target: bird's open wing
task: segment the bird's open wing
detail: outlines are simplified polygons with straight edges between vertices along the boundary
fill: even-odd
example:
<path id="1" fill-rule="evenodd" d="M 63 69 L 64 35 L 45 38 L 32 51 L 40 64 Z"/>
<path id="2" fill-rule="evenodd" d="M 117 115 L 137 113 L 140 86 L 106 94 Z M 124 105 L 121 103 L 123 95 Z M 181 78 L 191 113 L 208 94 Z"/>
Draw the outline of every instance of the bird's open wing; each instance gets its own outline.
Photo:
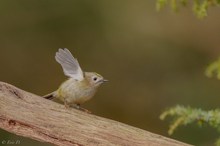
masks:
<path id="1" fill-rule="evenodd" d="M 78 80 L 83 80 L 84 78 L 84 76 L 79 64 L 76 58 L 73 57 L 71 53 L 68 49 L 64 48 L 65 49 L 59 49 L 58 52 L 56 52 L 55 58 L 58 63 L 61 64 L 62 67 L 65 75 L 75 79 Z"/>

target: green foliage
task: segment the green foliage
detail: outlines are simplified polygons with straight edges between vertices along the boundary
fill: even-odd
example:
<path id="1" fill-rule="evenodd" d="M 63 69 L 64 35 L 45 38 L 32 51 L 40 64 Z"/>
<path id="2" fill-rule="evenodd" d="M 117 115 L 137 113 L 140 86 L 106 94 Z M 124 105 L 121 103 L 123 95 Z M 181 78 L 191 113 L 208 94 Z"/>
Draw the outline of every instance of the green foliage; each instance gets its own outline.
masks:
<path id="1" fill-rule="evenodd" d="M 206 76 L 211 77 L 213 77 L 215 74 L 217 78 L 220 79 L 220 57 L 219 59 L 208 66 L 205 72 Z"/>
<path id="2" fill-rule="evenodd" d="M 177 105 L 177 106 L 169 108 L 160 115 L 160 119 L 163 120 L 169 116 L 171 116 L 173 119 L 172 123 L 170 125 L 168 132 L 169 135 L 173 134 L 174 132 L 179 126 L 186 125 L 193 123 L 197 123 L 200 126 L 204 125 L 202 124 L 207 124 L 216 129 L 220 132 L 220 109 L 211 110 L 207 111 L 200 109 L 192 108 L 188 106 L 188 107 Z M 205 72 L 206 76 L 211 77 L 215 76 L 216 75 L 219 80 L 220 78 L 220 57 L 219 59 L 212 63 L 208 66 Z M 216 141 L 216 145 L 219 146 L 220 146 L 220 138 Z"/>
<path id="3" fill-rule="evenodd" d="M 219 146 L 220 146 L 220 138 L 216 141 L 216 145 Z"/>
<path id="4" fill-rule="evenodd" d="M 219 131 L 220 131 L 220 109 L 211 110 L 207 111 L 200 109 L 199 109 L 177 105 L 177 106 L 169 108 L 169 109 L 165 111 L 160 115 L 160 119 L 163 120 L 169 116 L 173 117 L 173 119 L 174 119 L 169 128 L 168 134 L 169 132 L 170 136 L 178 127 L 184 125 L 184 126 L 192 123 L 196 123 L 200 126 L 204 125 L 202 124 L 207 124 L 213 127 Z M 220 138 L 219 138 L 216 143 L 217 146 L 220 146 Z"/>
<path id="5" fill-rule="evenodd" d="M 220 0 L 192 0 L 193 7 L 192 8 L 193 11 L 195 15 L 199 18 L 203 18 L 207 16 L 207 11 L 210 6 L 215 6 L 220 5 Z M 180 6 L 187 6 L 188 3 L 190 3 L 189 0 L 157 0 L 156 7 L 157 10 L 159 11 L 167 5 L 170 4 L 171 7 L 173 11 L 177 11 L 178 10 Z"/>

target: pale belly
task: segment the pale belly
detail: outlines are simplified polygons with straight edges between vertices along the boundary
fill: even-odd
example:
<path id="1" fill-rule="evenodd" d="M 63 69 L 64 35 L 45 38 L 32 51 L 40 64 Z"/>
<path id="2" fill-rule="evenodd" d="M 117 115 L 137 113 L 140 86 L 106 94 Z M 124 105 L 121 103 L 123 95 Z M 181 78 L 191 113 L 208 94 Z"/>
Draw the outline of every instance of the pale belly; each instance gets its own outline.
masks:
<path id="1" fill-rule="evenodd" d="M 59 99 L 64 102 L 64 101 L 68 104 L 70 105 L 75 104 L 81 104 L 91 99 L 94 95 L 97 89 L 86 86 L 82 86 L 84 87 L 79 86 L 76 82 L 67 81 L 63 83 L 57 91 L 57 92 L 55 96 Z"/>

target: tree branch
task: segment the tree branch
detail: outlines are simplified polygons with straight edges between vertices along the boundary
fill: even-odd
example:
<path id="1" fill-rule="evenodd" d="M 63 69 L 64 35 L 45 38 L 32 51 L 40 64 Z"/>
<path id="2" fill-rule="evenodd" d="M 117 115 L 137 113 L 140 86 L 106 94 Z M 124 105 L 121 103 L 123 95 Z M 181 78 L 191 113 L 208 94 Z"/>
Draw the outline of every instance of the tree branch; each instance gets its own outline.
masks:
<path id="1" fill-rule="evenodd" d="M 11 85 L 6 83 L 0 82 L 0 128 L 15 134 L 31 138 L 39 141 L 46 142 L 61 146 L 81 146 L 88 145 L 92 146 L 103 145 L 103 146 L 110 145 L 135 146 L 141 146 L 146 145 L 157 146 L 161 145 L 166 146 L 187 146 L 187 144 L 180 142 L 158 135 L 133 127 L 119 122 L 97 116 L 73 109 L 67 109 L 62 105 L 27 92 L 17 88 Z"/>

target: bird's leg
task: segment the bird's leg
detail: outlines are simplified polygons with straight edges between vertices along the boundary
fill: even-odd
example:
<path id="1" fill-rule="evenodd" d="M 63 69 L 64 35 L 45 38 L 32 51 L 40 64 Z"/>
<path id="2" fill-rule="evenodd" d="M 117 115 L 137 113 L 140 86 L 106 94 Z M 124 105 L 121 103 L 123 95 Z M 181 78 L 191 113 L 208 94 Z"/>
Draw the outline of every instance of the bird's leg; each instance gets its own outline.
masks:
<path id="1" fill-rule="evenodd" d="M 75 107 L 77 109 L 87 113 L 91 113 L 92 112 L 86 109 L 81 107 L 80 104 L 75 104 L 74 108 Z"/>
<path id="2" fill-rule="evenodd" d="M 65 98 L 64 100 L 64 105 L 66 106 L 64 107 L 68 109 L 70 107 L 67 102 Z"/>

